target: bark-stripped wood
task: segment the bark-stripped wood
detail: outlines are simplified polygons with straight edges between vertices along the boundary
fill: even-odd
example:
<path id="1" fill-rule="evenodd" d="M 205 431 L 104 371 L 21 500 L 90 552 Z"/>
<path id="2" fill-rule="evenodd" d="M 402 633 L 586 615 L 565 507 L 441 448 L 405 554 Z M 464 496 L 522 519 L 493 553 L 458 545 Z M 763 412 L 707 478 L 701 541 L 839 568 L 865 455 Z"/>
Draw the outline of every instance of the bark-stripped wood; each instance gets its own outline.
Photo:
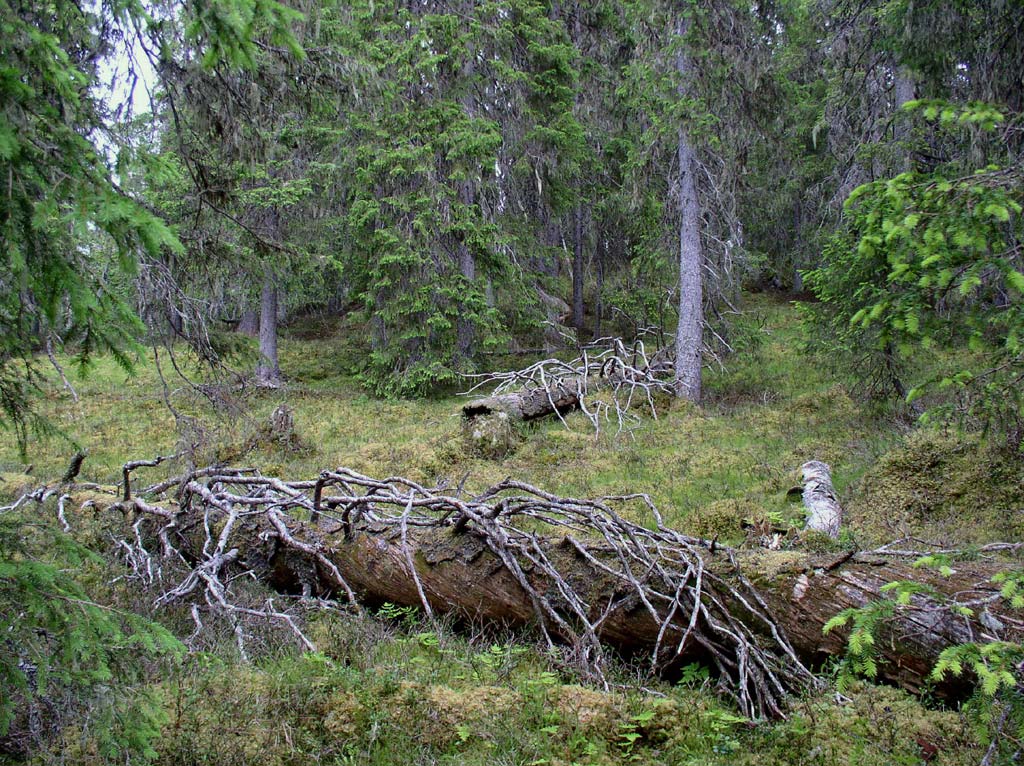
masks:
<path id="1" fill-rule="evenodd" d="M 369 602 L 421 605 L 431 613 L 453 612 L 472 619 L 536 626 L 551 644 L 567 644 L 581 664 L 601 679 L 606 645 L 647 655 L 656 670 L 696 659 L 712 664 L 747 716 L 781 715 L 786 692 L 817 683 L 808 667 L 845 651 L 843 631 L 823 634 L 823 625 L 840 610 L 884 598 L 883 585 L 906 578 L 929 583 L 937 597 L 916 596 L 912 604 L 897 607 L 895 621 L 877 641 L 881 678 L 916 691 L 926 682 L 934 661 L 943 648 L 966 641 L 1022 640 L 1024 622 L 1004 609 L 990 577 L 999 567 L 980 561 L 959 566 L 950 578 L 912 569 L 896 551 L 815 555 L 793 552 L 731 550 L 668 529 L 647 496 L 585 500 L 558 497 L 509 479 L 470 501 L 399 478 L 377 480 L 340 468 L 307 482 L 288 482 L 234 470 L 207 476 L 178 476 L 178 501 L 135 498 L 128 509 L 151 519 L 153 536 L 195 564 L 204 582 L 218 584 L 209 604 L 229 602 L 230 590 L 217 575 L 221 569 L 241 566 L 277 589 Z M 940 601 L 945 596 L 966 607 L 998 614 L 999 631 L 955 614 Z M 649 517 L 645 526 L 627 521 L 615 509 L 632 502 Z M 236 548 L 238 558 L 211 568 L 208 559 Z"/>
<path id="2" fill-rule="evenodd" d="M 587 382 L 577 378 L 550 387 L 540 387 L 525 391 L 497 395 L 473 401 L 463 407 L 463 416 L 471 420 L 480 416 L 503 412 L 516 420 L 529 421 L 559 413 L 563 414 L 578 408 L 581 392 L 587 390 Z"/>
<path id="3" fill-rule="evenodd" d="M 803 486 L 802 497 L 804 505 L 808 512 L 806 528 L 821 532 L 833 538 L 838 538 L 842 523 L 842 509 L 832 483 L 830 466 L 823 462 L 815 460 L 804 463 L 801 468 Z"/>

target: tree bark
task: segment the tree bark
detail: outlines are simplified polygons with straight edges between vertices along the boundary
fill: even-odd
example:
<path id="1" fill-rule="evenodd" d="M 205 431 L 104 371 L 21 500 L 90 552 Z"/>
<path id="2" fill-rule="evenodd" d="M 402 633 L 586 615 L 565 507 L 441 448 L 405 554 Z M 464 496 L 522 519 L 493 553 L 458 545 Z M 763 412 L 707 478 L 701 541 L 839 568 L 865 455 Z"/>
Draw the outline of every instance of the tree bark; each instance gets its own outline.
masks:
<path id="1" fill-rule="evenodd" d="M 474 400 L 463 407 L 463 417 L 469 420 L 479 417 L 501 412 L 516 420 L 527 422 L 559 413 L 564 414 L 578 408 L 581 394 L 589 389 L 585 381 L 574 379 L 544 388 L 536 388 L 528 391 L 516 392 Z M 595 379 L 590 385 L 600 382 Z"/>
<path id="2" fill-rule="evenodd" d="M 457 319 L 457 340 L 459 357 L 464 359 L 471 356 L 475 332 L 475 328 L 471 319 L 461 316 Z M 460 273 L 467 283 L 467 289 L 471 289 L 476 277 L 476 265 L 474 256 L 463 235 L 459 241 L 458 252 Z M 473 205 L 475 196 L 472 181 L 468 179 L 460 184 L 460 200 L 467 208 Z"/>
<path id="3" fill-rule="evenodd" d="M 471 47 L 461 69 L 461 80 L 465 91 L 459 101 L 466 119 L 472 119 L 476 109 L 474 101 L 472 84 L 475 79 L 476 53 Z M 475 324 L 464 309 L 456 321 L 456 331 L 457 355 L 462 361 L 472 356 L 476 330 Z M 459 272 L 466 282 L 467 296 L 473 289 L 477 275 L 475 256 L 466 239 L 465 230 L 460 234 L 457 247 Z M 474 187 L 475 172 L 459 183 L 458 192 L 459 201 L 465 209 L 465 215 L 469 216 L 476 201 L 476 191 Z"/>
<path id="4" fill-rule="evenodd" d="M 259 359 L 256 370 L 257 385 L 269 387 L 280 387 L 283 382 L 279 366 L 277 340 L 278 312 L 278 298 L 277 283 L 271 268 L 266 266 L 261 296 L 259 331 Z"/>
<path id="5" fill-rule="evenodd" d="M 422 606 L 428 614 L 451 613 L 468 619 L 535 626 L 550 643 L 565 642 L 584 667 L 600 675 L 605 645 L 648 658 L 654 669 L 666 670 L 697 659 L 715 667 L 747 716 L 782 715 L 785 693 L 817 684 L 809 667 L 846 652 L 845 631 L 823 631 L 836 612 L 889 598 L 883 588 L 892 581 L 914 580 L 934 590 L 915 594 L 906 605 L 890 600 L 892 620 L 874 630 L 878 677 L 917 692 L 928 683 L 933 664 L 942 649 L 969 641 L 1022 640 L 1024 622 L 1006 608 L 992 577 L 1007 566 L 985 559 L 957 563 L 948 576 L 915 568 L 898 557 L 913 553 L 883 549 L 870 553 L 829 553 L 730 549 L 666 528 L 656 507 L 642 496 L 588 500 L 562 498 L 508 478 L 471 500 L 445 494 L 400 477 L 377 480 L 343 468 L 322 472 L 315 481 L 287 482 L 237 469 L 211 468 L 172 478 L 134 495 L 128 490 L 126 470 L 125 500 L 114 507 L 151 520 L 143 536 L 159 541 L 164 555 L 192 562 L 195 570 L 161 599 L 162 603 L 194 592 L 201 578 L 224 604 L 239 566 L 276 589 L 374 604 L 384 602 Z M 628 521 L 616 507 L 632 501 L 649 517 L 645 525 Z M 180 487 L 176 501 L 160 500 L 161 492 Z M 968 617 L 948 607 L 951 602 L 974 609 Z"/>
<path id="6" fill-rule="evenodd" d="M 896 70 L 893 92 L 894 109 L 897 113 L 895 123 L 895 133 L 894 137 L 901 146 L 903 156 L 902 167 L 902 172 L 911 172 L 914 168 L 914 156 L 909 143 L 910 135 L 911 117 L 905 113 L 900 114 L 903 104 L 916 98 L 917 89 L 916 82 L 913 72 L 907 66 L 901 66 Z"/>
<path id="7" fill-rule="evenodd" d="M 534 606 L 514 576 L 479 539 L 447 530 L 416 530 L 405 543 L 364 528 L 347 540 L 339 531 L 324 537 L 329 557 L 362 600 L 420 606 L 419 592 L 406 562 L 411 553 L 423 591 L 435 613 L 454 612 L 474 620 L 487 620 L 522 626 L 537 620 Z M 719 550 L 707 556 L 707 568 L 727 582 L 741 576 L 754 582 L 779 626 L 804 661 L 817 666 L 846 653 L 847 630 L 823 631 L 825 624 L 840 611 L 884 598 L 883 586 L 898 580 L 925 580 L 940 592 L 951 595 L 986 581 L 999 568 L 975 563 L 960 570 L 954 578 L 931 577 L 905 564 L 869 554 L 818 555 L 788 552 Z M 985 629 L 962 619 L 942 614 L 930 617 L 920 615 L 896 620 L 875 643 L 879 650 L 879 678 L 918 693 L 927 684 L 938 653 L 949 646 L 976 639 Z M 595 554 L 596 565 L 583 559 L 565 539 L 543 539 L 543 552 L 564 571 L 577 573 L 572 579 L 596 617 L 613 601 L 616 585 L 599 565 L 612 563 L 615 553 Z M 612 610 L 600 625 L 600 640 L 627 652 L 650 652 L 657 642 L 661 625 L 636 602 Z M 739 620 L 751 619 L 744 606 L 727 593 L 708 594 L 724 601 Z M 703 647 L 695 640 L 674 659 L 680 663 L 703 658 Z M 278 568 L 277 587 L 295 590 L 297 583 Z M 675 630 L 670 638 L 678 641 L 681 635 Z"/>
<path id="8" fill-rule="evenodd" d="M 703 313 L 702 278 L 703 252 L 701 238 L 701 212 L 696 183 L 697 162 L 690 136 L 684 127 L 680 127 L 678 136 L 680 227 L 679 266 L 680 275 L 679 290 L 679 321 L 676 333 L 676 349 L 675 392 L 678 397 L 696 403 L 700 401 L 702 389 Z M 681 83 L 681 96 L 685 96 L 685 85 L 692 72 L 689 58 L 684 52 L 678 55 L 677 68 Z M 688 21 L 684 20 L 679 23 L 679 36 L 684 37 L 688 29 Z"/>
<path id="9" fill-rule="evenodd" d="M 259 314 L 254 307 L 247 302 L 240 318 L 236 331 L 241 334 L 254 338 L 259 337 L 260 321 Z"/>
<path id="10" fill-rule="evenodd" d="M 580 203 L 574 210 L 574 251 L 572 281 L 573 303 L 573 325 L 577 332 L 577 340 L 581 342 L 584 325 L 583 275 L 584 269 L 584 210 Z"/>
<path id="11" fill-rule="evenodd" d="M 501 393 L 471 401 L 461 408 L 466 421 L 502 412 L 513 420 L 528 421 L 572 411 L 581 406 L 581 400 L 602 391 L 632 386 L 631 395 L 635 394 L 637 400 L 646 399 L 640 391 L 645 390 L 649 393 L 668 390 L 667 379 L 672 368 L 671 358 L 662 350 L 648 357 L 634 347 L 631 359 L 629 350 L 619 342 L 617 353 L 613 356 L 580 357 L 568 364 L 555 362 L 555 368 L 547 368 L 547 374 L 538 374 L 537 368 L 546 364 L 542 362 L 515 373 L 518 388 L 514 391 Z"/>
<path id="12" fill-rule="evenodd" d="M 605 263 L 609 260 L 608 249 L 609 251 L 608 241 L 603 230 L 599 229 L 598 233 L 601 241 L 601 246 L 595 250 L 596 299 L 594 309 L 594 331 L 593 336 L 598 338 L 602 337 L 604 313 L 604 277 Z"/>
<path id="13" fill-rule="evenodd" d="M 832 483 L 830 467 L 824 463 L 816 460 L 804 463 L 802 467 L 803 488 L 802 499 L 808 513 L 806 528 L 821 532 L 835 539 L 839 537 L 842 523 L 842 509 Z"/>

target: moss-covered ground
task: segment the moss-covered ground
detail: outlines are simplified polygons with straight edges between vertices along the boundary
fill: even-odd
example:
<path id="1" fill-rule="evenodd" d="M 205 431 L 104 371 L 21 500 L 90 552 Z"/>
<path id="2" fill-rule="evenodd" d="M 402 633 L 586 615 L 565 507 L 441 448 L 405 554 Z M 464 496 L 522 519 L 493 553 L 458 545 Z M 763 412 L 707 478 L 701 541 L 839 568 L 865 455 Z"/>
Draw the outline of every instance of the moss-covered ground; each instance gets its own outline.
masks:
<path id="1" fill-rule="evenodd" d="M 737 348 L 726 369 L 708 371 L 706 402 L 699 408 L 674 404 L 629 434 L 595 433 L 580 414 L 528 426 L 516 451 L 499 461 L 473 457 L 462 443 L 459 397 L 412 401 L 381 401 L 362 393 L 356 375 L 360 350 L 349 326 L 329 323 L 283 338 L 281 363 L 289 384 L 282 390 L 196 389 L 163 365 L 164 385 L 151 359 L 141 358 L 130 376 L 108 359 L 96 359 L 85 378 L 71 376 L 80 400 L 55 387 L 38 405 L 66 437 L 33 442 L 26 462 L 9 438 L 0 445 L 0 495 L 13 496 L 24 487 L 60 477 L 78 446 L 88 451 L 81 480 L 116 484 L 122 462 L 175 452 L 185 438 L 207 459 L 255 465 L 267 474 L 307 478 L 327 467 L 346 466 L 371 475 L 405 475 L 423 482 L 463 482 L 473 492 L 511 475 L 567 497 L 648 492 L 671 526 L 742 545 L 747 521 L 800 526 L 802 508 L 786 499 L 806 459 L 828 461 L 848 514 L 847 543 L 865 546 L 911 534 L 945 544 L 974 544 L 999 539 L 1020 540 L 1024 531 L 1024 472 L 1018 458 L 972 434 L 913 428 L 905 413 L 862 397 L 854 380 L 838 372 L 827 358 L 806 355 L 799 318 L 786 300 L 753 295 L 731 341 Z M 626 665 L 616 670 L 612 690 L 598 689 L 553 664 L 526 638 L 426 624 L 414 612 L 390 607 L 371 619 L 326 611 L 308 625 L 319 652 L 301 655 L 285 637 L 268 638 L 250 665 L 238 661 L 230 636 L 208 641 L 180 667 L 153 687 L 168 718 L 157 742 L 157 762 L 168 764 L 698 764 L 966 764 L 980 761 L 983 713 L 931 708 L 898 690 L 856 685 L 838 702 L 834 691 L 796 702 L 789 721 L 771 724 L 741 720 L 698 667 L 685 669 L 680 683 L 667 684 Z M 41 763 L 108 763 L 88 729 L 72 729 Z M 272 410 L 284 402 L 294 411 L 295 439 L 270 439 L 263 425 Z M 122 606 L 133 597 L 107 577 L 100 591 Z M 166 617 L 173 630 L 189 633 L 186 617 Z M 165 399 L 183 416 L 177 423 Z"/>

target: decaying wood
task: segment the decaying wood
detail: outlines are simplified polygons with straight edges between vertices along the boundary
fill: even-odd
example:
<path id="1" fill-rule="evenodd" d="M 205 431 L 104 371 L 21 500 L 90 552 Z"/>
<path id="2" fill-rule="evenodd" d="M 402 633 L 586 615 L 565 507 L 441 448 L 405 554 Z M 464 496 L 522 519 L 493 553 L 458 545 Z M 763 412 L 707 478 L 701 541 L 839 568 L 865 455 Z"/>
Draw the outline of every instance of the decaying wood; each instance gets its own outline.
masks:
<path id="1" fill-rule="evenodd" d="M 803 486 L 802 497 L 804 505 L 808 513 L 806 528 L 824 533 L 833 538 L 838 538 L 842 522 L 842 509 L 832 483 L 831 470 L 826 463 L 815 460 L 804 463 L 801 469 Z"/>
<path id="2" fill-rule="evenodd" d="M 660 393 L 672 394 L 672 357 L 669 349 L 661 348 L 651 354 L 640 337 L 628 346 L 619 338 L 603 338 L 586 347 L 578 357 L 569 362 L 548 358 L 521 370 L 473 376 L 479 380 L 465 395 L 474 395 L 484 387 L 495 386 L 490 396 L 475 399 L 464 406 L 461 413 L 467 422 L 502 412 L 511 420 L 528 421 L 550 416 L 561 416 L 578 408 L 583 411 L 597 431 L 601 431 L 601 423 L 613 423 L 619 432 L 640 420 L 633 411 L 638 407 L 644 407 L 657 419 L 655 396 Z"/>
<path id="3" fill-rule="evenodd" d="M 1020 616 L 1006 613 L 990 578 L 997 567 L 981 560 L 962 566 L 949 578 L 914 570 L 893 550 L 825 555 L 725 548 L 666 528 L 657 507 L 644 495 L 586 500 L 559 497 L 510 479 L 469 500 L 398 477 L 377 480 L 343 468 L 324 472 L 315 480 L 288 482 L 239 469 L 190 474 L 159 486 L 180 488 L 173 498 L 152 496 L 120 504 L 161 544 L 162 554 L 143 552 L 145 534 L 123 543 L 139 561 L 154 555 L 183 557 L 193 569 L 188 579 L 167 589 L 164 601 L 204 596 L 207 608 L 228 612 L 243 643 L 245 611 L 233 607 L 229 574 L 244 570 L 279 590 L 351 602 L 421 605 L 428 614 L 453 613 L 472 619 L 535 626 L 551 647 L 563 647 L 600 681 L 608 645 L 647 657 L 655 671 L 694 660 L 708 663 L 748 717 L 782 715 L 786 693 L 816 684 L 813 665 L 845 651 L 843 632 L 822 633 L 823 625 L 840 610 L 884 597 L 882 586 L 897 579 L 926 580 L 936 596 L 916 595 L 910 604 L 897 606 L 895 622 L 877 642 L 881 677 L 915 690 L 923 685 L 940 650 L 961 641 L 1021 640 L 1024 630 Z M 952 612 L 944 598 L 975 610 L 988 609 L 999 615 L 999 632 Z M 644 517 L 644 524 L 631 523 L 619 513 L 627 504 Z M 247 613 L 283 621 L 287 614 L 269 607 Z M 288 625 L 306 642 L 293 620 Z"/>

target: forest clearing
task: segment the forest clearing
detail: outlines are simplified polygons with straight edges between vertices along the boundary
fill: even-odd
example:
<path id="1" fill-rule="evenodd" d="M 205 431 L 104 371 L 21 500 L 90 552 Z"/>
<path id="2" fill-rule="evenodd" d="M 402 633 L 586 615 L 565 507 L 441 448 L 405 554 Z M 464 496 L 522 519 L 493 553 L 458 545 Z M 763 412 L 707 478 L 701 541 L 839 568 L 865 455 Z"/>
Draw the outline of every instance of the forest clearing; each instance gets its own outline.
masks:
<path id="1" fill-rule="evenodd" d="M 184 3 L 54 1 L 0 6 L 0 639 L 0 762 L 41 764 L 959 764 L 1017 764 L 1024 753 L 1024 35 L 1021 0 L 898 0 L 334 1 L 212 0 Z"/>

